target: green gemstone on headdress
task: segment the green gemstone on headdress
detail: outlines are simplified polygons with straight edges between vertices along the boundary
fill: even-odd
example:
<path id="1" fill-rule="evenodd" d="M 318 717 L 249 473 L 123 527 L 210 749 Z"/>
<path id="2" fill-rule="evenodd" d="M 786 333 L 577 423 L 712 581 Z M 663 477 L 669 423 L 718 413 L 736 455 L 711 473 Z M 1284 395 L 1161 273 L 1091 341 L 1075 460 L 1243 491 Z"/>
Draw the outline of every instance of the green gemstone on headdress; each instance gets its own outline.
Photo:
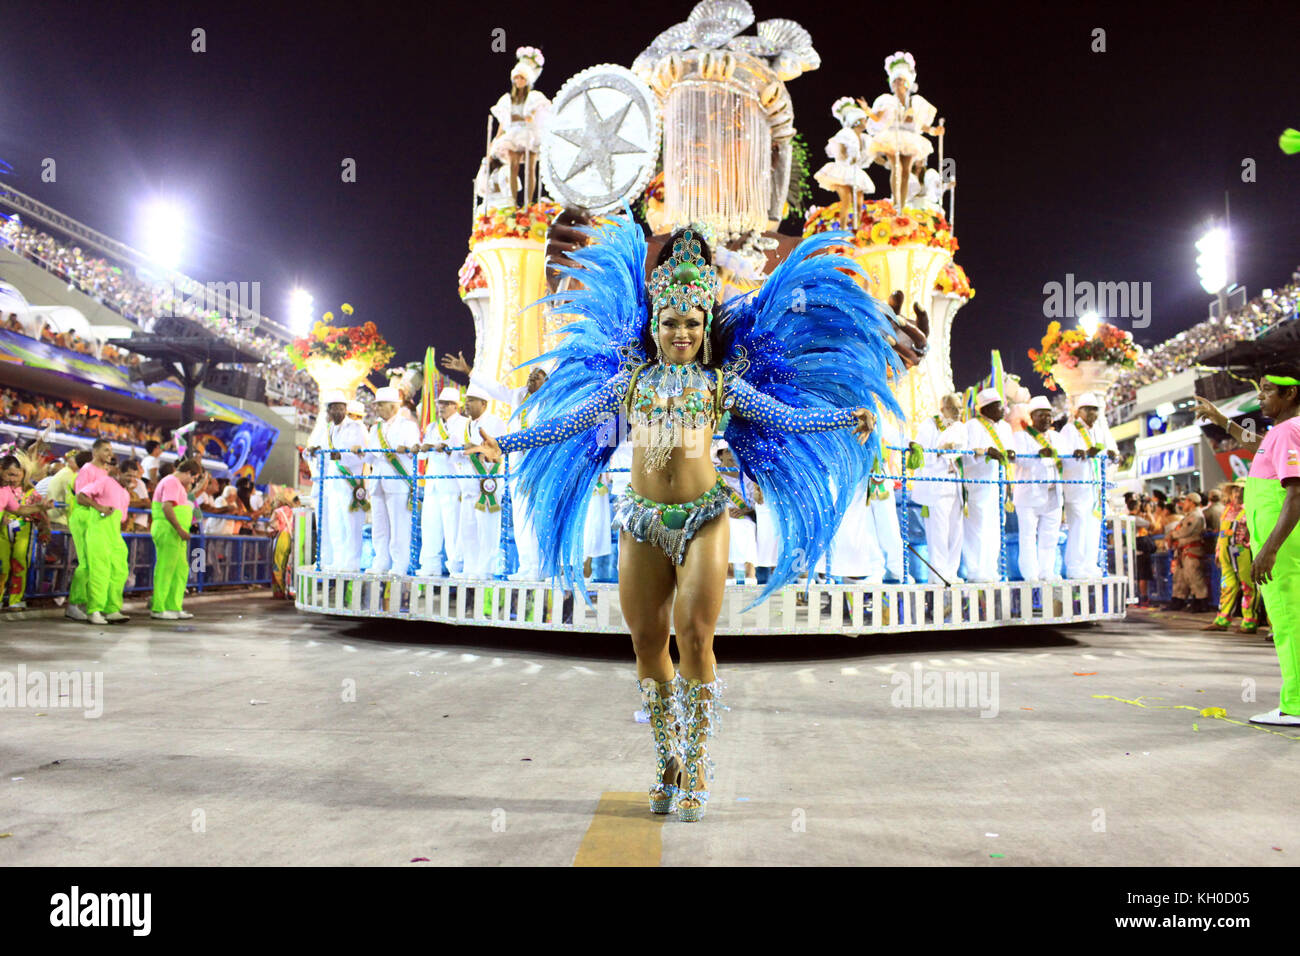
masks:
<path id="1" fill-rule="evenodd" d="M 673 275 L 673 282 L 676 284 L 685 284 L 697 282 L 701 279 L 698 267 L 693 263 L 689 262 L 685 262 L 678 266 Z"/>

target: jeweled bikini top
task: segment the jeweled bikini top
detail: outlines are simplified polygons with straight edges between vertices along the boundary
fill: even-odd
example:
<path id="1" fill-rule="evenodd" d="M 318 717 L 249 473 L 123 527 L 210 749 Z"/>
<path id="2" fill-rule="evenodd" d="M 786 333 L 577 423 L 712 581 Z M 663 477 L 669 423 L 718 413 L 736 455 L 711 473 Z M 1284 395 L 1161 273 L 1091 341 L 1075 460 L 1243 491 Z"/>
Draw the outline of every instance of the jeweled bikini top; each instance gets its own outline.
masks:
<path id="1" fill-rule="evenodd" d="M 697 429 L 711 426 L 715 420 L 717 376 L 715 372 L 705 370 L 696 363 L 681 365 L 670 364 L 666 365 L 656 362 L 642 368 L 636 377 L 629 393 L 629 422 L 634 425 L 661 424 L 664 429 Z"/>

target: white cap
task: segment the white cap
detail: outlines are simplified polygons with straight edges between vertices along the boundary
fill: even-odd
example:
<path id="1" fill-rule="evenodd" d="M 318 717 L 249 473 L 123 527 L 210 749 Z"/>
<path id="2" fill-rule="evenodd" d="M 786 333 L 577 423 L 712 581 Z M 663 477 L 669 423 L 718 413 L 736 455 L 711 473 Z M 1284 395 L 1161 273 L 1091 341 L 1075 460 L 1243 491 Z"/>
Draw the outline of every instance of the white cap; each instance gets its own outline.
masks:
<path id="1" fill-rule="evenodd" d="M 362 402 L 358 400 L 354 400 L 346 403 L 348 414 L 363 415 L 365 414 L 365 408 Z"/>
<path id="2" fill-rule="evenodd" d="M 1076 402 L 1076 409 L 1088 406 L 1095 407 L 1101 410 L 1102 403 L 1096 394 L 1091 392 L 1080 395 Z"/>
<path id="3" fill-rule="evenodd" d="M 477 398 L 486 401 L 492 401 L 491 396 L 482 388 L 479 385 L 471 383 L 466 392 L 466 398 Z"/>
<path id="4" fill-rule="evenodd" d="M 460 394 L 458 389 L 453 386 L 445 386 L 434 400 L 439 403 L 444 402 L 452 402 L 459 405 L 460 401 Z"/>
<path id="5" fill-rule="evenodd" d="M 347 404 L 348 400 L 342 391 L 338 391 L 325 392 L 321 399 L 322 405 L 327 406 L 331 404 Z"/>
<path id="6" fill-rule="evenodd" d="M 401 399 L 400 394 L 397 388 L 390 386 L 380 387 L 376 392 L 374 402 L 389 402 L 400 403 Z"/>
<path id="7" fill-rule="evenodd" d="M 977 408 L 981 408 L 994 403 L 999 403 L 1003 401 L 1002 395 L 994 388 L 990 387 L 982 390 L 978 393 L 976 404 Z"/>
<path id="8" fill-rule="evenodd" d="M 1028 411 L 1042 410 L 1053 411 L 1052 406 L 1050 401 L 1047 397 L 1039 395 L 1032 398 L 1028 405 Z"/>
<path id="9" fill-rule="evenodd" d="M 729 450 L 729 446 L 725 439 L 719 439 L 714 446 L 715 451 Z"/>

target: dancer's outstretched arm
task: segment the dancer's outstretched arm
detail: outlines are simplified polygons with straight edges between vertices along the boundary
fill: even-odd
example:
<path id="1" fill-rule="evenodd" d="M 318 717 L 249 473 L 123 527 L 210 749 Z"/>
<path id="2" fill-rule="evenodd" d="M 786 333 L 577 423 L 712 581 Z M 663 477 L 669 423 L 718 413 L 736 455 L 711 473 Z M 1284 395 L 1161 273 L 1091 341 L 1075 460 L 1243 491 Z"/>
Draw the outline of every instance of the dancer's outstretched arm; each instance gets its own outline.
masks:
<path id="1" fill-rule="evenodd" d="M 625 369 L 611 379 L 586 401 L 564 416 L 535 423 L 527 428 L 504 435 L 495 440 L 485 434 L 483 444 L 464 449 L 464 455 L 479 453 L 489 461 L 499 461 L 504 454 L 562 441 L 601 424 L 609 414 L 615 412 L 626 393 L 632 371 Z"/>
<path id="2" fill-rule="evenodd" d="M 739 416 L 773 428 L 789 432 L 813 432 L 853 427 L 860 443 L 865 443 L 875 425 L 875 416 L 867 408 L 799 408 L 787 405 L 755 389 L 740 377 L 732 377 L 726 382 L 723 406 Z"/>

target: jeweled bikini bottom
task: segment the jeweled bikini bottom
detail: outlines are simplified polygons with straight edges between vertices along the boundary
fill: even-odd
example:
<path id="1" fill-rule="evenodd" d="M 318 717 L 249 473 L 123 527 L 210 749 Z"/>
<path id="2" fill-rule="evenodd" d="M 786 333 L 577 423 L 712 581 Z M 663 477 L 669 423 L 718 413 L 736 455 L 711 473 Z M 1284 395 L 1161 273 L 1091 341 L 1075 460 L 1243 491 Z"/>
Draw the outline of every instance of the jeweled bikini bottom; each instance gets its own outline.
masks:
<path id="1" fill-rule="evenodd" d="M 730 496 L 726 485 L 720 477 L 718 482 L 708 491 L 694 501 L 680 504 L 658 503 L 632 492 L 630 488 L 615 503 L 612 524 L 626 531 L 639 541 L 659 548 L 677 565 L 682 565 L 688 543 L 702 526 L 725 512 L 730 504 Z"/>

